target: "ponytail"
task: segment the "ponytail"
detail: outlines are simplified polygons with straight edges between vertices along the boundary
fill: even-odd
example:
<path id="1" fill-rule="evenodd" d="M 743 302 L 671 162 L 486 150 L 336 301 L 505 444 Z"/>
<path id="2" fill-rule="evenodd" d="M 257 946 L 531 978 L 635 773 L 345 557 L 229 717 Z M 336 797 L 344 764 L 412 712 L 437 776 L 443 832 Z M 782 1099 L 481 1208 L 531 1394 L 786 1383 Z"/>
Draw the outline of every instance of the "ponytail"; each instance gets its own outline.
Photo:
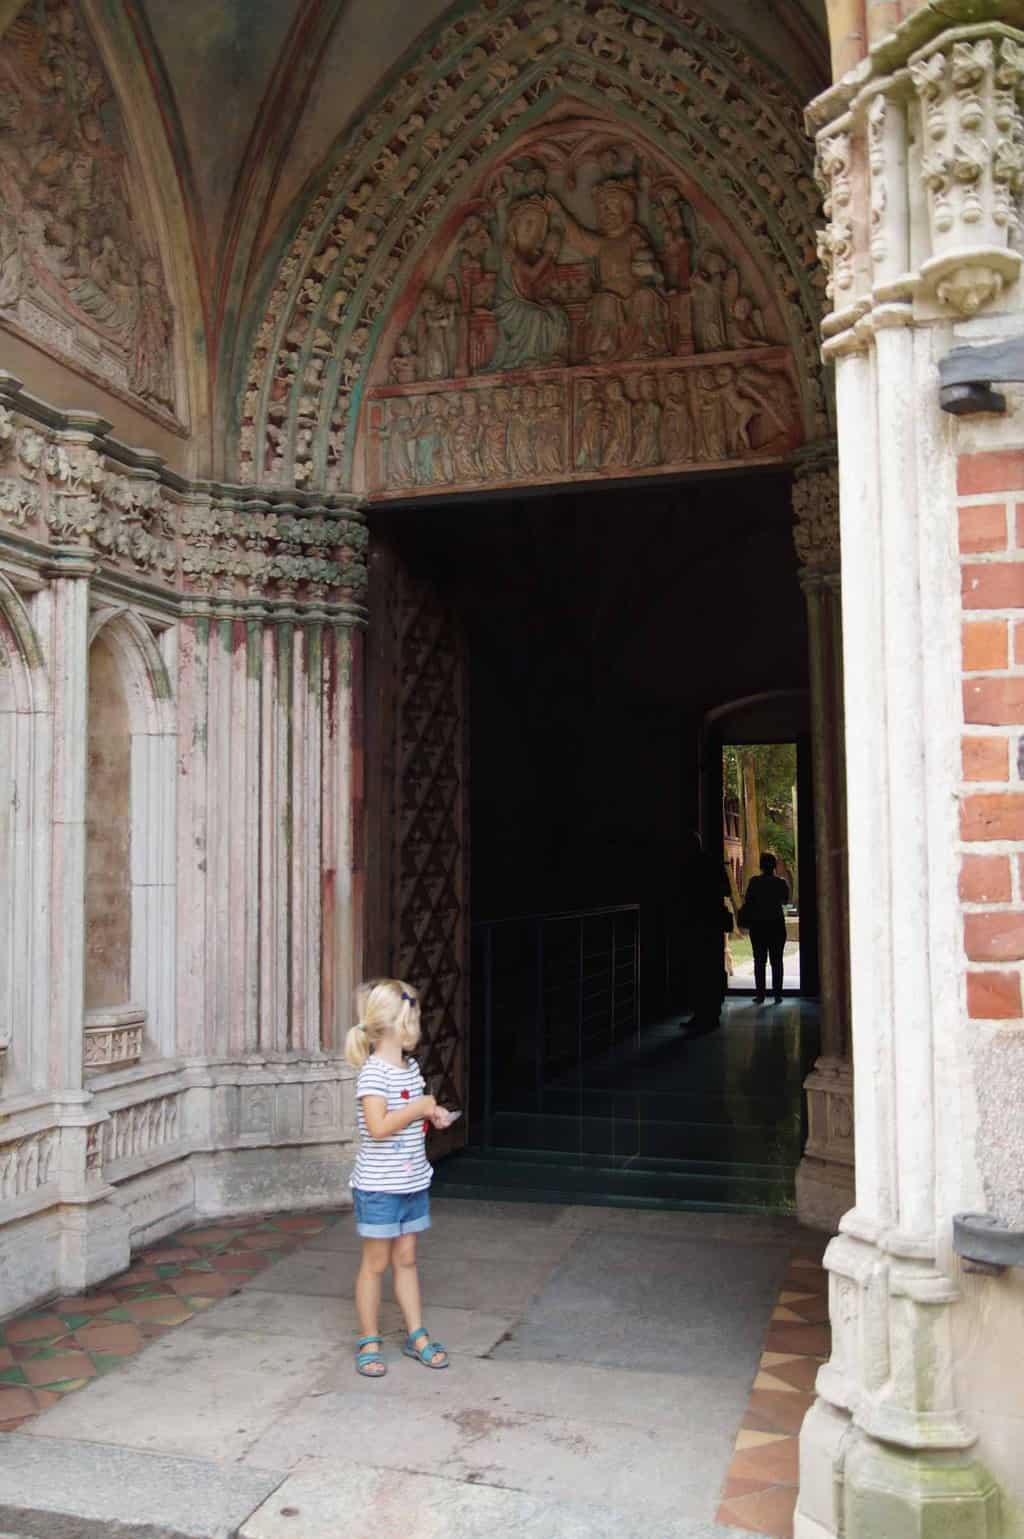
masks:
<path id="1" fill-rule="evenodd" d="M 362 983 L 356 993 L 356 1008 L 357 1022 L 346 1035 L 345 1058 L 353 1068 L 361 1069 L 387 1032 L 397 1032 L 403 1052 L 411 1052 L 420 1038 L 420 1005 L 418 995 L 412 986 L 400 980 L 384 979 Z"/>
<path id="2" fill-rule="evenodd" d="M 370 1055 L 370 1043 L 367 1031 L 361 1023 L 357 1023 L 348 1032 L 346 1038 L 344 1052 L 347 1061 L 354 1069 L 361 1069 Z"/>

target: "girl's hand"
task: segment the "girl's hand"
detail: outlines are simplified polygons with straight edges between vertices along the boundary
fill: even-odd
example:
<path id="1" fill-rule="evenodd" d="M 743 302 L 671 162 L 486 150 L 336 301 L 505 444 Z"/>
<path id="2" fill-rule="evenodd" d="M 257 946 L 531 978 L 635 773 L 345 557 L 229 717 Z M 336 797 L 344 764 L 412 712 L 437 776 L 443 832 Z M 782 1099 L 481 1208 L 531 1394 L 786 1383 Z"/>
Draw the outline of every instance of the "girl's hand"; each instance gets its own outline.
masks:
<path id="1" fill-rule="evenodd" d="M 421 1097 L 416 1106 L 416 1114 L 433 1120 L 437 1110 L 437 1103 L 435 1097 L 431 1095 L 425 1095 Z"/>
<path id="2" fill-rule="evenodd" d="M 451 1125 L 451 1114 L 447 1109 L 437 1106 L 429 1119 L 436 1130 L 445 1130 Z"/>

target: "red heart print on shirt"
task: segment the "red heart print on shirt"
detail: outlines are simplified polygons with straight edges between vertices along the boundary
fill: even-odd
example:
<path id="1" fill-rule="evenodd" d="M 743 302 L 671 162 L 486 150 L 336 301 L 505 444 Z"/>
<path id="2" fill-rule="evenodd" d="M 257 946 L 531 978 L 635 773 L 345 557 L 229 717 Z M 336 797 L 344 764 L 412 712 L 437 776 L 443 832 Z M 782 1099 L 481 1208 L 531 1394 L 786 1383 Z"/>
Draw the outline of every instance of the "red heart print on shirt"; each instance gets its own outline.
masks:
<path id="1" fill-rule="evenodd" d="M 400 1098 L 404 1101 L 408 1101 L 410 1098 L 410 1093 L 408 1089 L 403 1089 L 400 1093 Z"/>

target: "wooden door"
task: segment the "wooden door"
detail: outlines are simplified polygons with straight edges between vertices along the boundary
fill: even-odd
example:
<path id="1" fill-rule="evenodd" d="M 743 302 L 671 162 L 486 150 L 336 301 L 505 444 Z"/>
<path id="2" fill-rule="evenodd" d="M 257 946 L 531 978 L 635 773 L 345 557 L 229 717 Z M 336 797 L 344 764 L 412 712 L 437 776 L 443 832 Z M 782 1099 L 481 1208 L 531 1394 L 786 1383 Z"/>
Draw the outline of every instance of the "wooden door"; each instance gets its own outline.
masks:
<path id="1" fill-rule="evenodd" d="M 396 975 L 420 990 L 423 1035 L 418 1057 L 429 1088 L 442 1104 L 462 1110 L 463 1116 L 449 1133 L 431 1135 L 431 1154 L 437 1157 L 466 1142 L 469 1050 L 468 675 L 465 638 L 460 620 L 430 572 L 408 557 L 392 539 L 379 535 L 371 545 L 367 693 L 367 823 L 368 851 L 367 962 L 370 975 Z"/>

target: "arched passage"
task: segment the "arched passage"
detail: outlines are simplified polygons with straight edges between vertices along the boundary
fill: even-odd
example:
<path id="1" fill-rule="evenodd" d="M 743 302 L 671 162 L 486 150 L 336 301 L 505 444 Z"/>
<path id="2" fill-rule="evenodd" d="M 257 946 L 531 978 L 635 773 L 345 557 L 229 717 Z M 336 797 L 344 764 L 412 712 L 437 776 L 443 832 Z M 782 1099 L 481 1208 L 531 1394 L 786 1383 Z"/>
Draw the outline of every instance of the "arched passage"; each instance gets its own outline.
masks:
<path id="1" fill-rule="evenodd" d="M 45 1072 L 47 1050 L 49 957 L 47 916 L 50 868 L 50 764 L 52 749 L 52 701 L 42 646 L 26 601 L 6 578 L 0 577 L 0 761 L 5 775 L 0 790 L 0 858 L 6 878 L 0 886 L 0 944 L 2 959 L 0 994 L 0 1092 L 5 1081 L 23 1088 L 39 1084 Z"/>
<path id="2" fill-rule="evenodd" d="M 169 1057 L 174 1053 L 175 815 L 175 774 L 177 727 L 168 668 L 151 631 L 135 612 L 106 607 L 94 613 L 90 626 L 89 669 L 89 749 L 86 808 L 85 1068 L 97 1072 L 133 1062 L 142 1053 L 144 1033 L 152 1050 Z"/>

